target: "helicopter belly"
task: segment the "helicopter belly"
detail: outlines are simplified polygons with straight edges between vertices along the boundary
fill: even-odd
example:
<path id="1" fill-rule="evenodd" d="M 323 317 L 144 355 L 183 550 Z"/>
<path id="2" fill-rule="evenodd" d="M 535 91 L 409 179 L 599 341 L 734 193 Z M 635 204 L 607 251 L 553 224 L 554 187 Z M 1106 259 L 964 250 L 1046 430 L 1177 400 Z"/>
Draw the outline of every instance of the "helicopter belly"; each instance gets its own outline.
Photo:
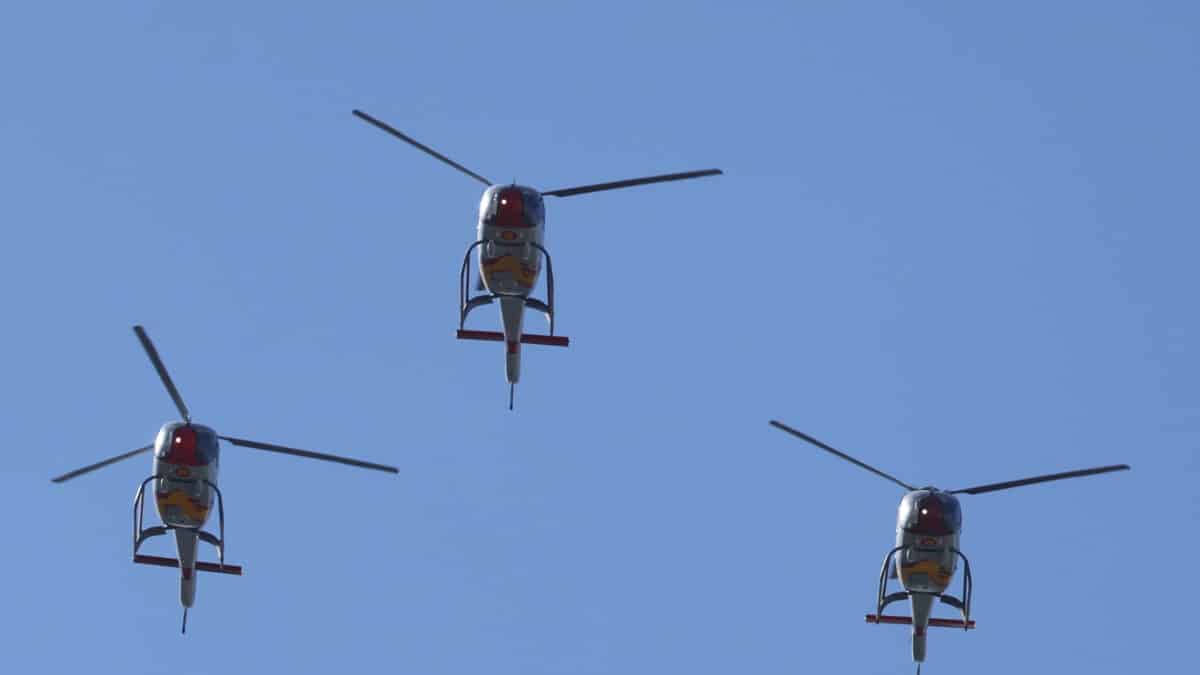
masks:
<path id="1" fill-rule="evenodd" d="M 480 261 L 480 275 L 489 291 L 498 295 L 512 295 L 527 296 L 533 289 L 540 273 L 540 255 L 534 247 L 498 245 L 490 242 L 483 246 Z"/>
<path id="2" fill-rule="evenodd" d="M 924 559 L 916 562 L 900 564 L 898 570 L 899 578 L 906 589 L 913 592 L 941 593 L 948 587 L 953 576 L 954 570 L 944 566 L 939 559 Z"/>
<path id="3" fill-rule="evenodd" d="M 929 537 L 902 532 L 898 539 L 898 545 L 906 546 L 896 557 L 898 576 L 905 589 L 911 592 L 930 593 L 942 593 L 950 584 L 955 573 L 957 558 L 953 551 L 957 546 L 957 536 Z"/>
<path id="4" fill-rule="evenodd" d="M 201 528 L 207 520 L 214 500 L 214 494 L 205 481 L 211 481 L 207 467 L 169 467 L 165 464 L 159 474 L 165 476 L 155 482 L 155 501 L 157 510 L 163 523 L 171 527 L 186 528 Z"/>

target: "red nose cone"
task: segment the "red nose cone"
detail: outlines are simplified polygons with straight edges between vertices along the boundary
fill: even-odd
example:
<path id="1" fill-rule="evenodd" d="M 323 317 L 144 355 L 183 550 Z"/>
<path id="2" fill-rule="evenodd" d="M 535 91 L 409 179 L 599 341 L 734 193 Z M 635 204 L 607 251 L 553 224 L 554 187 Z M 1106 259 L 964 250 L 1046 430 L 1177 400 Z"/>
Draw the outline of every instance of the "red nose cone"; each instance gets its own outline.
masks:
<path id="1" fill-rule="evenodd" d="M 922 519 L 940 520 L 942 516 L 942 510 L 940 502 L 935 498 L 926 498 L 920 502 L 921 513 Z"/>
<path id="2" fill-rule="evenodd" d="M 196 432 L 191 427 L 185 426 L 175 430 L 173 435 L 171 448 L 168 454 L 168 461 L 174 464 L 178 464 L 195 466 L 199 464 L 196 452 L 196 443 L 197 439 Z"/>
<path id="3" fill-rule="evenodd" d="M 530 227 L 525 215 L 524 200 L 521 190 L 513 189 L 505 189 L 499 192 L 498 198 L 496 224 L 500 227 L 511 228 L 525 228 Z"/>
<path id="4" fill-rule="evenodd" d="M 918 514 L 916 532 L 935 536 L 944 536 L 952 533 L 952 531 L 947 523 L 941 501 L 935 497 L 930 496 L 920 500 L 918 507 Z"/>

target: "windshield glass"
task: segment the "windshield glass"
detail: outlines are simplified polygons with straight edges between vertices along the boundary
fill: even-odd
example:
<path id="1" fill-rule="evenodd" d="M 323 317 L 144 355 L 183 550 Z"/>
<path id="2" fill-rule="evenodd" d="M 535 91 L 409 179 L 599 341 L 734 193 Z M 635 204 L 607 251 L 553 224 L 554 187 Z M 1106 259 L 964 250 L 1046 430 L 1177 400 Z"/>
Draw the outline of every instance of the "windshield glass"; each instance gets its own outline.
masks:
<path id="1" fill-rule="evenodd" d="M 902 501 L 898 516 L 898 526 L 906 531 L 933 536 L 943 536 L 958 532 L 961 528 L 961 512 L 958 501 L 953 495 L 939 492 L 916 492 L 905 496 Z"/>
<path id="2" fill-rule="evenodd" d="M 160 431 L 155 443 L 155 453 L 158 458 L 169 463 L 195 466 L 211 464 L 219 455 L 219 441 L 215 431 L 206 427 L 179 423 L 166 425 Z"/>
<path id="3" fill-rule="evenodd" d="M 544 223 L 544 204 L 541 195 L 532 189 L 515 186 L 508 186 L 501 188 L 490 188 L 481 200 L 480 215 L 482 222 L 487 225 L 512 229 L 539 227 Z"/>
<path id="4" fill-rule="evenodd" d="M 544 203 L 540 194 L 532 190 L 523 190 L 523 200 L 526 220 L 533 226 L 540 226 L 544 224 Z"/>

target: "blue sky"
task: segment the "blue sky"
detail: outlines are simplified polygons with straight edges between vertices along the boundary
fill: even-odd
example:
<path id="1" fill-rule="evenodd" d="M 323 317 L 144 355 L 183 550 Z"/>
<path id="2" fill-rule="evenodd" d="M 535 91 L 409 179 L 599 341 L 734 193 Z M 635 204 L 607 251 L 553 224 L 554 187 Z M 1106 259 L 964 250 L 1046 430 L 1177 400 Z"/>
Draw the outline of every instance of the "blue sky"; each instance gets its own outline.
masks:
<path id="1" fill-rule="evenodd" d="M 31 3 L 7 8 L 0 29 L 6 100 L 0 119 L 5 238 L 0 257 L 6 312 L 0 397 L 9 449 L 0 502 L 8 517 L 0 640 L 12 672 L 399 672 L 447 674 L 908 672 L 907 631 L 863 624 L 900 495 L 893 487 L 768 428 L 778 417 L 909 481 L 948 488 L 1125 461 L 1133 472 L 964 499 L 964 549 L 975 567 L 977 632 L 934 634 L 926 672 L 1175 672 L 1190 656 L 1200 430 L 1195 299 L 1198 19 L 1193 3 L 917 3 L 568 3 L 108 3 L 65 7 Z M 455 342 L 457 266 L 472 236 L 479 185 L 350 117 L 352 107 L 367 110 L 485 175 L 548 188 L 716 166 L 724 177 L 548 201 L 548 243 L 558 275 L 559 331 L 573 338 L 570 349 L 527 348 L 516 413 L 507 412 L 500 345 Z M 135 460 L 58 487 L 48 477 L 148 442 L 174 411 L 129 328 L 145 323 L 197 419 L 225 433 L 398 464 L 399 478 L 226 447 L 223 468 L 230 561 L 246 565 L 245 578 L 202 577 L 187 637 L 181 639 L 174 573 L 129 564 L 129 502 L 150 461 Z M 471 325 L 493 329 L 498 317 L 484 309 Z"/>

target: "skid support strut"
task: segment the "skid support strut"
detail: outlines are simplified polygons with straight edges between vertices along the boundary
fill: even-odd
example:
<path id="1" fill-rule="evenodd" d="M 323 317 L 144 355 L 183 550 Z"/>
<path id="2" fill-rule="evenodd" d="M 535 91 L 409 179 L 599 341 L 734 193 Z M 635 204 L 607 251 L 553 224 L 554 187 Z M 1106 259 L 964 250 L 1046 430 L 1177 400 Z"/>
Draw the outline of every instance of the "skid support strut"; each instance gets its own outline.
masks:
<path id="1" fill-rule="evenodd" d="M 460 271 L 460 314 L 459 333 L 482 332 L 480 331 L 464 331 L 466 318 L 473 309 L 492 303 L 499 295 L 488 293 L 470 297 L 470 254 L 478 247 L 488 242 L 484 240 L 478 240 L 470 245 L 466 251 Z M 541 245 L 535 242 L 528 243 L 540 252 L 546 260 L 547 279 L 547 297 L 546 302 L 530 297 L 523 298 L 525 305 L 543 313 L 549 322 L 549 335 L 552 339 L 555 334 L 555 286 L 552 259 L 547 250 Z M 466 335 L 459 335 L 464 339 L 481 339 Z M 558 344 L 555 340 L 547 344 Z"/>
<path id="2" fill-rule="evenodd" d="M 953 548 L 949 549 L 962 560 L 964 565 L 962 598 L 960 600 L 944 594 L 939 597 L 942 602 L 959 609 L 963 617 L 964 629 L 970 628 L 969 623 L 972 627 L 974 623 L 970 618 L 970 614 L 973 591 L 973 580 L 969 560 L 960 550 Z"/>
<path id="3" fill-rule="evenodd" d="M 491 295 L 480 295 L 473 298 L 468 298 L 469 292 L 469 269 L 470 257 L 473 250 L 485 243 L 485 240 L 478 240 L 470 245 L 466 251 L 460 271 L 460 319 L 459 330 L 463 328 L 467 316 L 471 310 L 477 307 L 489 304 L 494 300 L 495 296 Z"/>
<path id="4" fill-rule="evenodd" d="M 150 482 L 163 476 L 155 475 L 149 477 L 142 482 L 135 496 L 133 514 L 133 559 L 135 563 L 171 567 L 179 567 L 178 559 L 138 554 L 140 547 L 147 539 L 165 534 L 176 528 L 166 525 L 144 527 L 145 489 Z M 218 487 L 209 481 L 203 481 L 217 496 L 219 536 L 215 536 L 208 532 L 200 529 L 194 530 L 199 539 L 214 546 L 218 554 L 218 563 L 196 562 L 196 570 L 241 575 L 243 569 L 239 566 L 225 564 L 224 559 L 225 543 L 223 497 Z"/>
<path id="5" fill-rule="evenodd" d="M 973 581 L 969 561 L 959 549 L 948 549 L 963 560 L 964 565 L 962 599 L 943 593 L 936 595 L 941 602 L 959 610 L 962 615 L 962 620 L 930 618 L 929 623 L 930 627 L 952 627 L 967 630 L 975 628 L 975 621 L 970 618 L 971 603 L 973 592 Z M 907 546 L 901 545 L 890 550 L 884 559 L 879 579 L 876 613 L 866 615 L 867 623 L 912 624 L 912 618 L 907 616 L 891 616 L 883 614 L 884 608 L 894 602 L 908 599 L 910 593 L 906 591 L 887 593 L 887 579 L 889 568 L 896 554 L 906 550 Z"/>

